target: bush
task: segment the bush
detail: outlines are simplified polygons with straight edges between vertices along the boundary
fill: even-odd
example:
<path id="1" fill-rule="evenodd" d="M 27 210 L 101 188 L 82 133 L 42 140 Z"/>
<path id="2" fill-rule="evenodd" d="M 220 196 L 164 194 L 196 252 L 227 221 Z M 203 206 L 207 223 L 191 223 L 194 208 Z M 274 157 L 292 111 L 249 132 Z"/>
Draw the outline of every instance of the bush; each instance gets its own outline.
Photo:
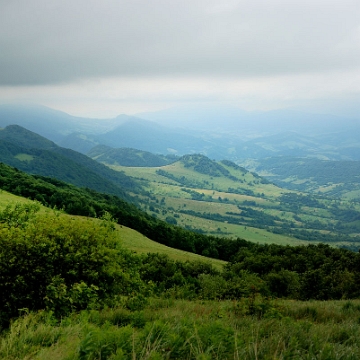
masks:
<path id="1" fill-rule="evenodd" d="M 28 205 L 17 205 L 11 209 L 9 207 L 0 213 L 0 325 L 7 324 L 10 318 L 18 316 L 20 309 L 38 310 L 46 308 L 53 311 L 57 317 L 65 315 L 74 310 L 79 310 L 113 302 L 117 295 L 128 295 L 134 292 L 141 291 L 143 284 L 138 274 L 139 259 L 120 247 L 112 220 L 86 220 L 78 218 L 73 218 L 49 212 L 41 215 L 36 214 L 36 209 Z M 22 221 L 14 221 L 15 217 Z"/>

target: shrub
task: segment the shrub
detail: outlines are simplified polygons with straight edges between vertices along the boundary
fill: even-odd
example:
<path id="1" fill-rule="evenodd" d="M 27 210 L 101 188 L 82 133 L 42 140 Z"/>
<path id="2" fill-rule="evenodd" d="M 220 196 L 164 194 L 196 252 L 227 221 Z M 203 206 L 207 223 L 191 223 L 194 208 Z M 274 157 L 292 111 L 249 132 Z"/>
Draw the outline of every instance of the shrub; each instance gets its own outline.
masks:
<path id="1" fill-rule="evenodd" d="M 2 290 L 0 296 L 0 321 L 2 325 L 8 323 L 9 319 L 18 315 L 20 309 L 38 310 L 46 308 L 53 311 L 57 317 L 62 316 L 73 310 L 78 310 L 97 306 L 114 300 L 117 295 L 127 295 L 141 290 L 143 284 L 139 277 L 137 269 L 139 264 L 136 257 L 120 247 L 112 221 L 108 220 L 97 221 L 71 218 L 53 213 L 37 214 L 27 205 L 17 205 L 12 209 L 8 208 L 0 213 L 0 286 Z M 12 221 L 17 217 L 20 221 Z"/>

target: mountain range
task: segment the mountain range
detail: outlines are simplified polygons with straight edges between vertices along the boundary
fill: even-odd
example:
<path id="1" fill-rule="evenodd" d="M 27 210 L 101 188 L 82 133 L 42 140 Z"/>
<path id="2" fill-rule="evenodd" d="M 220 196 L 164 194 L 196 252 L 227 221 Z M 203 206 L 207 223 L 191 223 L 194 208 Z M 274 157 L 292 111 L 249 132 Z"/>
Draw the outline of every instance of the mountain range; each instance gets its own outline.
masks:
<path id="1" fill-rule="evenodd" d="M 292 244 L 296 241 L 320 241 L 348 247 L 356 247 L 360 243 L 358 235 L 360 214 L 358 178 L 358 166 L 356 161 L 346 162 L 317 161 L 312 165 L 308 162 L 308 172 L 304 175 L 318 177 L 318 184 L 327 186 L 330 180 L 344 184 L 347 180 L 345 174 L 351 170 L 351 177 L 344 188 L 342 201 L 320 195 L 301 194 L 275 185 L 229 160 L 215 161 L 201 154 L 190 154 L 180 157 L 155 155 L 145 151 L 127 148 L 116 149 L 103 145 L 96 146 L 90 151 L 93 159 L 71 149 L 63 148 L 43 137 L 18 125 L 9 125 L 0 131 L 0 161 L 28 173 L 57 179 L 84 188 L 107 194 L 107 199 L 111 202 L 109 195 L 114 195 L 134 204 L 153 217 L 202 233 L 225 236 L 243 236 L 253 241 L 285 243 Z M 282 168 L 282 158 L 273 158 L 272 162 L 268 160 L 268 170 L 271 165 L 274 173 L 290 177 L 302 161 L 292 164 L 289 160 L 286 173 Z M 310 167 L 319 166 L 323 162 L 323 171 L 313 171 Z M 336 168 L 336 176 L 331 177 L 332 168 Z M 321 181 L 320 176 L 324 171 L 325 177 Z M 298 175 L 304 177 L 299 170 Z"/>
<path id="2" fill-rule="evenodd" d="M 133 148 L 161 155 L 173 154 L 178 156 L 194 153 L 200 153 L 214 159 L 228 159 L 236 162 L 250 158 L 256 159 L 277 156 L 311 157 L 326 160 L 360 160 L 360 124 L 358 120 L 319 114 L 308 114 L 287 110 L 258 113 L 252 113 L 230 108 L 199 110 L 192 113 L 177 109 L 154 113 L 143 113 L 136 116 L 120 115 L 111 119 L 94 119 L 75 117 L 59 111 L 39 106 L 1 105 L 0 110 L 0 126 L 18 124 L 53 141 L 58 145 L 86 154 L 95 146 L 104 145 L 116 148 Z"/>

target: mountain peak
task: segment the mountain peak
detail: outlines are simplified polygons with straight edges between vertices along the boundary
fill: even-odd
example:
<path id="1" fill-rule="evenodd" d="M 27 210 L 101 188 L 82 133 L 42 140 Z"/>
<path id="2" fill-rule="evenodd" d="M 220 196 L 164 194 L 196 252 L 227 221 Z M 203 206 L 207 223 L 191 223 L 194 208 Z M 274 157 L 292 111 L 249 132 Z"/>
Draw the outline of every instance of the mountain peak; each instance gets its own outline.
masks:
<path id="1" fill-rule="evenodd" d="M 53 142 L 40 135 L 37 134 L 25 128 L 18 125 L 9 125 L 0 131 L 0 139 L 10 142 L 15 143 L 20 146 L 27 148 L 50 149 L 58 146 Z"/>

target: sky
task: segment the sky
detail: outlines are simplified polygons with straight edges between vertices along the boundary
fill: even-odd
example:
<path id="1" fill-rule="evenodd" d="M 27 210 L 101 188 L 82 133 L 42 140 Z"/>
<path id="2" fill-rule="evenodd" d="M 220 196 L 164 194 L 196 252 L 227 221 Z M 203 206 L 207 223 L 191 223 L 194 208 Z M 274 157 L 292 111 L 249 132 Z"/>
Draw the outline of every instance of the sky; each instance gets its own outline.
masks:
<path id="1" fill-rule="evenodd" d="M 37 103 L 67 112 L 73 115 L 92 117 L 111 117 L 122 113 L 133 114 L 179 106 L 230 106 L 251 111 L 263 111 L 285 108 L 292 108 L 307 111 L 360 117 L 360 5 L 358 0 L 249 0 L 181 0 L 0 0 L 0 103 L 19 102 Z"/>

